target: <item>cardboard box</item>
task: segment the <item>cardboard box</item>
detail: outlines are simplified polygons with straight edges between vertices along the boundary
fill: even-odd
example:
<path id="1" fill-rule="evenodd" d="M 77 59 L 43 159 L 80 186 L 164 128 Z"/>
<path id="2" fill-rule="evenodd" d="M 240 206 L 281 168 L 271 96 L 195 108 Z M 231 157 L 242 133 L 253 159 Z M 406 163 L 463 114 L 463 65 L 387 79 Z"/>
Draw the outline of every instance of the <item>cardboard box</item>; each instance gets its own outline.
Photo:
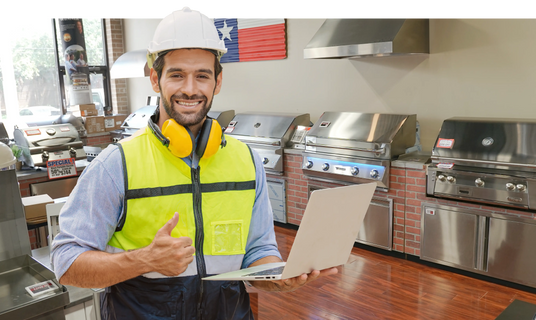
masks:
<path id="1" fill-rule="evenodd" d="M 107 132 L 116 130 L 120 129 L 122 124 L 124 120 L 129 116 L 125 114 L 116 114 L 109 116 L 105 116 L 105 131 L 107 131 Z"/>
<path id="2" fill-rule="evenodd" d="M 105 132 L 105 124 L 104 120 L 105 120 L 104 116 L 91 116 L 85 118 L 85 127 L 88 135 L 89 134 L 101 133 Z"/>
<path id="3" fill-rule="evenodd" d="M 80 105 L 74 105 L 69 107 L 69 109 L 73 114 L 74 115 L 80 117 L 96 116 L 98 115 L 98 111 L 96 108 L 95 104 L 84 104 Z"/>
<path id="4" fill-rule="evenodd" d="M 27 197 L 22 198 L 22 203 L 24 208 L 27 221 L 34 221 L 43 219 L 43 217 L 46 222 L 46 205 L 55 202 L 48 194 L 42 194 L 44 195 L 39 195 Z"/>

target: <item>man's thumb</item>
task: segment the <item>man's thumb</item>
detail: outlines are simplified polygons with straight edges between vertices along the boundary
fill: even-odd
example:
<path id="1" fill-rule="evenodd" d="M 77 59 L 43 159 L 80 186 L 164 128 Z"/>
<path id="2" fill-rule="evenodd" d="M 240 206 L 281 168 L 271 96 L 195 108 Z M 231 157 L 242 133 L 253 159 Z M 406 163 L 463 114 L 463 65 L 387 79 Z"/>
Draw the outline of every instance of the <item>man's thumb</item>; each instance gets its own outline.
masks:
<path id="1" fill-rule="evenodd" d="M 174 216 L 159 230 L 159 233 L 164 233 L 167 235 L 171 235 L 171 233 L 174 228 L 177 224 L 179 220 L 179 216 L 178 212 L 175 212 Z"/>

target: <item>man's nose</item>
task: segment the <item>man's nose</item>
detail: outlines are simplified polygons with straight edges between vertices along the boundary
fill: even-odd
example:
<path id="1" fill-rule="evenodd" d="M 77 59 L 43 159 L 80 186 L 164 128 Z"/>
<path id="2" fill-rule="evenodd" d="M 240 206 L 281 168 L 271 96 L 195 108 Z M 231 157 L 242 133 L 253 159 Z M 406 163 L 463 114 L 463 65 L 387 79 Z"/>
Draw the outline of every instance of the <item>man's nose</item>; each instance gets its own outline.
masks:
<path id="1" fill-rule="evenodd" d="M 183 85 L 181 89 L 182 93 L 189 96 L 192 96 L 196 94 L 198 89 L 197 86 L 197 84 L 194 77 L 187 77 L 187 78 L 183 83 Z"/>

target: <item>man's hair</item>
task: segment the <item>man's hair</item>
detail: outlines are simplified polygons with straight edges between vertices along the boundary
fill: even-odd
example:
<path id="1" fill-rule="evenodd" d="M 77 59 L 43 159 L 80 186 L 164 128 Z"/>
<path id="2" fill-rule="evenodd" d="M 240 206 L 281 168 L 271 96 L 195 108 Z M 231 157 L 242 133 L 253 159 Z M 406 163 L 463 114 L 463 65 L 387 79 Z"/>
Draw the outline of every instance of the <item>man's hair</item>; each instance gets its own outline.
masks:
<path id="1" fill-rule="evenodd" d="M 174 50 L 166 50 L 168 51 L 163 51 L 158 54 L 158 56 L 153 64 L 153 68 L 157 73 L 158 78 L 158 82 L 160 82 L 161 77 L 164 65 L 164 59 L 165 55 Z M 214 50 L 206 49 L 202 49 L 213 53 L 215 56 L 215 61 L 214 66 L 215 74 L 215 78 L 217 78 L 222 71 L 222 67 L 218 58 L 218 53 Z"/>

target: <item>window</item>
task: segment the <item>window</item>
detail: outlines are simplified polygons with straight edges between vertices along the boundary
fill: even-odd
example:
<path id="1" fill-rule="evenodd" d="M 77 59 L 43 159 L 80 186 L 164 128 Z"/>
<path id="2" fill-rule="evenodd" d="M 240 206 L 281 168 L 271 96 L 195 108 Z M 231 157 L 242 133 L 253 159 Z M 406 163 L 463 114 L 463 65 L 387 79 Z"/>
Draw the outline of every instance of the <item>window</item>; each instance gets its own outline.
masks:
<path id="1" fill-rule="evenodd" d="M 30 118 L 39 118 L 41 124 L 45 121 L 54 122 L 61 115 L 68 111 L 70 105 L 69 96 L 70 84 L 65 72 L 65 63 L 61 39 L 60 24 L 58 20 L 34 18 L 31 24 L 23 21 L 14 25 L 12 30 L 0 30 L 0 37 L 3 41 L 0 51 L 0 121 L 6 122 L 8 131 L 12 131 L 8 124 L 26 123 L 31 126 Z M 76 57 L 85 59 L 90 76 L 89 80 L 91 87 L 91 96 L 100 109 L 110 105 L 110 100 L 109 70 L 107 61 L 104 22 L 100 19 L 82 19 L 85 36 L 86 57 Z"/>

